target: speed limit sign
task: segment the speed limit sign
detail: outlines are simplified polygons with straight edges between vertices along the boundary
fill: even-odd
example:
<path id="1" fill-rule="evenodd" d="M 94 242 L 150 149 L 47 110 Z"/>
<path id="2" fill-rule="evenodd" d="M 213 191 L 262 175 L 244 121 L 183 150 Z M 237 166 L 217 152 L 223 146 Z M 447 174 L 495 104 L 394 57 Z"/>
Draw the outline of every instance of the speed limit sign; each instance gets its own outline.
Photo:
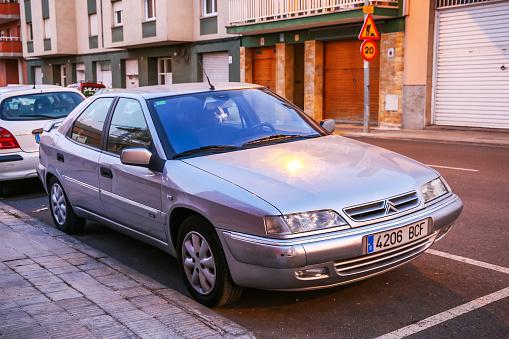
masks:
<path id="1" fill-rule="evenodd" d="M 361 54 L 366 61 L 371 61 L 376 57 L 377 53 L 377 48 L 375 43 L 371 40 L 364 40 L 364 41 L 361 46 Z"/>

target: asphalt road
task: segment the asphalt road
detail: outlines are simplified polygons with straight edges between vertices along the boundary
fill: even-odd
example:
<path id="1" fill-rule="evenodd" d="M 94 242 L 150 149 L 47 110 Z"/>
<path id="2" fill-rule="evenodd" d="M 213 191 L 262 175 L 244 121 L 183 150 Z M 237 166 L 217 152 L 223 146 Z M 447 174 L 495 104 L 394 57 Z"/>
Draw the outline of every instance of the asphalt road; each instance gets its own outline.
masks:
<path id="1" fill-rule="evenodd" d="M 251 330 L 260 338 L 372 338 L 399 330 L 398 335 L 413 338 L 509 338 L 509 187 L 509 148 L 426 142 L 401 141 L 381 139 L 362 139 L 362 140 L 409 156 L 440 171 L 454 191 L 463 201 L 465 206 L 462 214 L 449 234 L 427 252 L 411 263 L 379 276 L 349 285 L 323 290 L 307 292 L 277 292 L 248 289 L 237 303 L 216 311 Z M 159 250 L 89 222 L 83 233 L 76 238 L 182 293 L 188 295 L 178 275 L 175 260 Z M 47 197 L 37 179 L 6 183 L 1 200 L 52 225 L 47 205 Z"/>

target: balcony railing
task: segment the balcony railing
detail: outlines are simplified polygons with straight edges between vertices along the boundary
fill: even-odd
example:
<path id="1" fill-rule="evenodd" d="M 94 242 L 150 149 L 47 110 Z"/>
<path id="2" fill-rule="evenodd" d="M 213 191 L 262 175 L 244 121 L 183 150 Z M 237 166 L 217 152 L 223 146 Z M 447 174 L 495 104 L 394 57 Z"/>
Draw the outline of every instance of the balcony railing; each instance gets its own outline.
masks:
<path id="1" fill-rule="evenodd" d="M 0 3 L 0 16 L 19 16 L 20 14 L 20 5 L 17 1 L 7 0 L 1 0 Z"/>
<path id="2" fill-rule="evenodd" d="M 364 0 L 229 0 L 229 25 L 234 26 L 264 22 L 275 21 L 300 17 L 313 16 L 358 9 L 364 5 Z M 393 8 L 398 7 L 398 0 L 371 0 L 370 5 L 378 7 Z"/>
<path id="3" fill-rule="evenodd" d="M 7 54 L 11 55 L 16 54 L 21 54 L 22 52 L 22 43 L 20 38 L 18 37 L 0 37 L 0 56 L 3 55 Z"/>

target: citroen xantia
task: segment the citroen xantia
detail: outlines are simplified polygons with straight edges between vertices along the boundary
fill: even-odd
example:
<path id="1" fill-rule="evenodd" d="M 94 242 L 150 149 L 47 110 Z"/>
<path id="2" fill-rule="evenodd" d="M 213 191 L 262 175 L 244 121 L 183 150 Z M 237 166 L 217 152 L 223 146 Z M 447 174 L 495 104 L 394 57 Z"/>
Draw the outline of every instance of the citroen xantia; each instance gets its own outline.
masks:
<path id="1" fill-rule="evenodd" d="M 220 306 L 239 298 L 243 287 L 277 290 L 305 290 L 335 286 L 367 278 L 397 267 L 414 259 L 447 233 L 462 211 L 462 203 L 437 171 L 396 153 L 332 134 L 334 121 L 316 122 L 294 105 L 261 86 L 235 83 L 216 84 L 215 88 L 202 83 L 143 88 L 105 93 L 83 103 L 60 124 L 51 123 L 46 126 L 41 141 L 41 156 L 38 173 L 48 191 L 53 219 L 58 228 L 69 233 L 80 232 L 86 219 L 91 219 L 154 245 L 177 257 L 186 286 L 197 300 L 208 306 Z"/>

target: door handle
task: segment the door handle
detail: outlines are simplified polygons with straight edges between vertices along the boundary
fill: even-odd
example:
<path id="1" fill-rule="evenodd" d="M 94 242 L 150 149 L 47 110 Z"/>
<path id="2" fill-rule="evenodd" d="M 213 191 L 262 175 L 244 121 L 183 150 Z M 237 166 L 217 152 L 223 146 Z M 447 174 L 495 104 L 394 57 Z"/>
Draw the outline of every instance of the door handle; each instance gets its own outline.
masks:
<path id="1" fill-rule="evenodd" d="M 101 166 L 100 171 L 101 176 L 108 178 L 112 178 L 113 176 L 111 169 L 104 167 L 102 167 Z"/>
<path id="2" fill-rule="evenodd" d="M 62 162 L 64 162 L 64 158 L 63 154 L 59 153 L 57 153 L 57 157 L 56 155 L 57 161 Z"/>

